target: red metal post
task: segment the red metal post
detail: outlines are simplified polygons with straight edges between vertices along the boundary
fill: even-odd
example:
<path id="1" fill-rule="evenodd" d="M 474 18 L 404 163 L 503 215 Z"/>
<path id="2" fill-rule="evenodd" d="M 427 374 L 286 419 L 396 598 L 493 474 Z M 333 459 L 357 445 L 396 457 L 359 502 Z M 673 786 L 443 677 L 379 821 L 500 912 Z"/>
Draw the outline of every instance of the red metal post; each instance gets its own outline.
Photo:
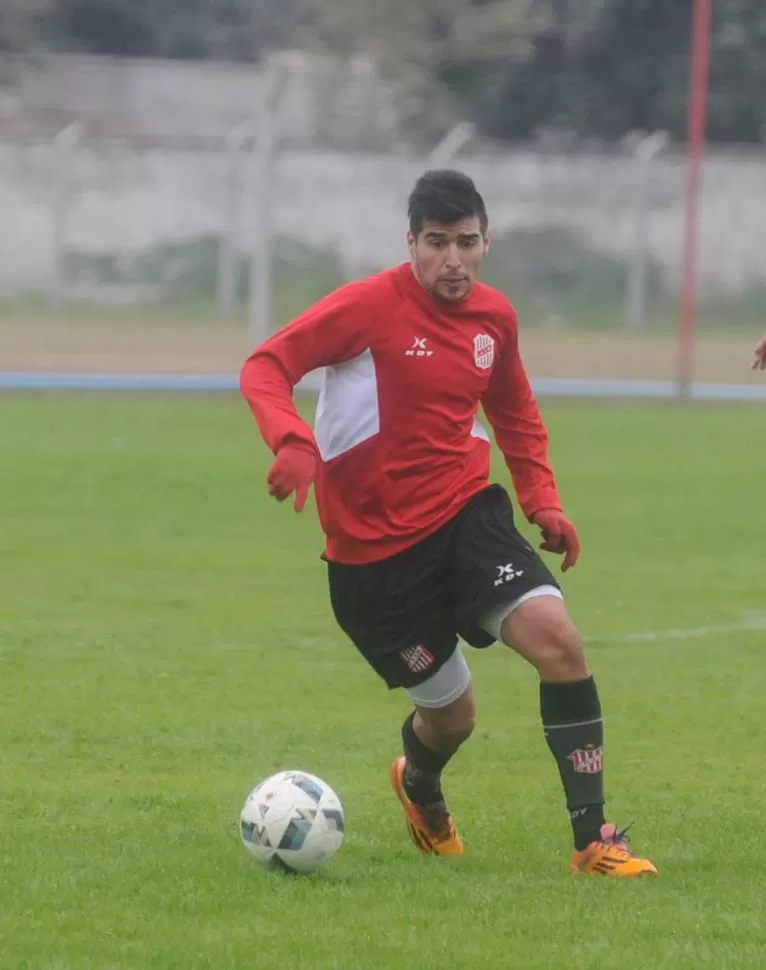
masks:
<path id="1" fill-rule="evenodd" d="M 679 326 L 678 388 L 680 396 L 688 397 L 693 375 L 693 357 L 695 334 L 699 255 L 699 208 L 701 164 L 705 149 L 705 140 L 711 32 L 711 0 L 695 0 L 692 34 L 692 45 L 688 118 L 687 166 L 682 287 Z"/>

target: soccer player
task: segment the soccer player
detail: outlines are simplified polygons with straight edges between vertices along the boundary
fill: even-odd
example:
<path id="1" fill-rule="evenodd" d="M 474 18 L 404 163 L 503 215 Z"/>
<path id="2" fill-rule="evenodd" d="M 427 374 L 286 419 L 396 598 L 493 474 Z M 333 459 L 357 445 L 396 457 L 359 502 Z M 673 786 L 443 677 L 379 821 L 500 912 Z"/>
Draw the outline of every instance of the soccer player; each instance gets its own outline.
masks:
<path id="1" fill-rule="evenodd" d="M 766 370 L 766 336 L 764 336 L 757 344 L 754 350 L 754 359 L 752 363 L 752 370 Z"/>
<path id="2" fill-rule="evenodd" d="M 581 548 L 576 529 L 564 513 L 547 455 L 547 433 L 519 353 L 517 315 L 506 297 L 476 279 L 490 242 L 486 207 L 473 182 L 458 171 L 429 171 L 418 180 L 409 198 L 408 262 L 334 291 L 256 349 L 243 366 L 240 387 L 267 444 L 276 456 L 268 476 L 269 493 L 280 502 L 295 494 L 294 509 L 302 510 L 313 482 L 324 535 L 330 599 L 338 624 L 389 688 L 404 688 L 415 708 L 402 726 L 403 754 L 390 766 L 391 781 L 405 813 L 410 836 L 421 853 L 448 856 L 463 853 L 463 844 L 442 792 L 442 771 L 474 729 L 476 707 L 469 669 L 457 638 L 478 649 L 500 640 L 538 669 L 543 730 L 561 776 L 574 837 L 571 872 L 621 877 L 657 874 L 654 865 L 630 851 L 625 834 L 604 820 L 603 725 L 599 694 L 556 578 L 515 526 L 512 502 L 503 487 L 489 483 L 490 439 L 477 415 L 481 406 L 508 466 L 521 512 L 542 531 L 542 549 L 563 556 L 563 572 L 576 565 Z M 293 388 L 306 373 L 325 367 L 313 431 L 298 414 L 292 400 Z"/>

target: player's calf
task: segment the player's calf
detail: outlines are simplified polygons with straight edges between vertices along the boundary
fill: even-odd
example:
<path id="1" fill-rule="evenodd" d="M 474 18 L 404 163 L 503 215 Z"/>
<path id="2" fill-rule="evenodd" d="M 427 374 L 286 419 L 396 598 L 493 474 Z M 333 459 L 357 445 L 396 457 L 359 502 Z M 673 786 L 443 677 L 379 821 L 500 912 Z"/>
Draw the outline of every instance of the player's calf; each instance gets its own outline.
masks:
<path id="1" fill-rule="evenodd" d="M 445 707 L 436 709 L 419 707 L 405 720 L 402 729 L 403 748 L 406 760 L 403 783 L 408 796 L 415 804 L 428 805 L 442 800 L 441 779 L 443 770 L 462 744 L 468 739 L 474 730 L 476 710 L 472 689 L 470 685 L 460 697 Z"/>
<path id="2" fill-rule="evenodd" d="M 575 848 L 580 851 L 599 838 L 604 823 L 603 744 L 603 721 L 599 696 L 595 682 L 588 669 L 580 635 L 569 617 L 562 598 L 554 596 L 540 596 L 523 603 L 506 617 L 501 629 L 503 640 L 536 667 L 540 676 L 540 712 L 547 744 L 556 761 L 565 794 L 573 831 Z"/>
<path id="3" fill-rule="evenodd" d="M 404 810 L 408 829 L 412 841 L 421 853 L 447 856 L 463 854 L 463 844 L 448 808 L 441 787 L 442 772 L 459 747 L 472 734 L 476 710 L 470 686 L 459 699 L 442 709 L 417 709 L 403 722 L 402 735 L 405 756 L 397 759 L 391 766 L 391 782 Z"/>
<path id="4" fill-rule="evenodd" d="M 604 736 L 601 706 L 596 684 L 587 667 L 581 637 L 568 615 L 562 599 L 557 596 L 537 596 L 509 611 L 501 626 L 502 639 L 533 664 L 540 674 L 540 712 L 547 743 L 556 761 L 564 789 L 574 837 L 574 851 L 570 868 L 572 872 L 625 878 L 657 873 L 653 864 L 630 851 L 625 833 L 604 821 L 604 789 L 603 776 Z"/>
<path id="5" fill-rule="evenodd" d="M 448 808 L 441 787 L 442 772 L 459 748 L 470 736 L 474 729 L 476 710 L 469 672 L 461 653 L 457 650 L 439 672 L 416 687 L 407 690 L 416 708 L 403 724 L 402 733 L 404 756 L 396 760 L 391 767 L 391 782 L 404 810 L 411 839 L 421 853 L 446 856 L 463 854 L 463 844 Z"/>

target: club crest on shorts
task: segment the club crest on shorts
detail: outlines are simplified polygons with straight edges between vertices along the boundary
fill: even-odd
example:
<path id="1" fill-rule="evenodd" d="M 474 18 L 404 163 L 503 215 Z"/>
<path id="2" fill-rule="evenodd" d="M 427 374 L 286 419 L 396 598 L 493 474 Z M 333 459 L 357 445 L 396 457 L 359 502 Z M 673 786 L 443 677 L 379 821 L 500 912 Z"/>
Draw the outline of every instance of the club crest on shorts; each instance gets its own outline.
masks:
<path id="1" fill-rule="evenodd" d="M 597 774 L 601 772 L 603 768 L 603 747 L 599 746 L 594 748 L 578 749 L 575 750 L 567 756 L 567 760 L 571 761 L 573 769 L 576 773 L 585 774 Z"/>
<path id="2" fill-rule="evenodd" d="M 495 353 L 495 342 L 493 338 L 486 334 L 479 334 L 474 337 L 474 357 L 476 365 L 479 369 L 489 369 L 493 365 Z"/>
<path id="3" fill-rule="evenodd" d="M 406 666 L 414 673 L 421 673 L 427 671 L 434 662 L 435 658 L 433 654 L 423 645 L 416 645 L 400 651 L 400 655 Z"/>

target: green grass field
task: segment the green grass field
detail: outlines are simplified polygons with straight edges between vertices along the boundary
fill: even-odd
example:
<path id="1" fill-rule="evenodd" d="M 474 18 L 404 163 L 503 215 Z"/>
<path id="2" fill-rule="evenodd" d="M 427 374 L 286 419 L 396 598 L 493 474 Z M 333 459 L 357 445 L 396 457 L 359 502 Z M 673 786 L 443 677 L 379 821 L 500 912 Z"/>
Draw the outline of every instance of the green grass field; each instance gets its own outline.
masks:
<path id="1" fill-rule="evenodd" d="M 480 706 L 479 729 L 449 771 L 445 784 L 468 847 L 462 860 L 423 860 L 411 849 L 385 770 L 397 751 L 406 698 L 388 693 L 335 627 L 327 602 L 319 531 L 313 511 L 301 517 L 268 501 L 263 484 L 269 459 L 244 404 L 232 397 L 6 395 L 0 399 L 2 614 L 0 629 L 0 782 L 2 786 L 0 954 L 1 970 L 331 970 L 420 970 L 577 968 L 651 970 L 762 968 L 766 965 L 766 908 L 764 904 L 765 697 L 763 410 L 544 404 L 562 489 L 584 543 L 582 563 L 565 580 L 571 611 L 587 638 L 607 717 L 609 815 L 620 824 L 634 823 L 634 843 L 657 863 L 661 878 L 633 884 L 568 877 L 569 833 L 556 771 L 539 728 L 535 674 L 502 647 L 470 655 Z M 323 776 L 342 796 L 347 814 L 347 840 L 329 867 L 311 878 L 280 876 L 255 867 L 238 841 L 237 816 L 250 786 L 282 767 L 300 767 Z"/>

